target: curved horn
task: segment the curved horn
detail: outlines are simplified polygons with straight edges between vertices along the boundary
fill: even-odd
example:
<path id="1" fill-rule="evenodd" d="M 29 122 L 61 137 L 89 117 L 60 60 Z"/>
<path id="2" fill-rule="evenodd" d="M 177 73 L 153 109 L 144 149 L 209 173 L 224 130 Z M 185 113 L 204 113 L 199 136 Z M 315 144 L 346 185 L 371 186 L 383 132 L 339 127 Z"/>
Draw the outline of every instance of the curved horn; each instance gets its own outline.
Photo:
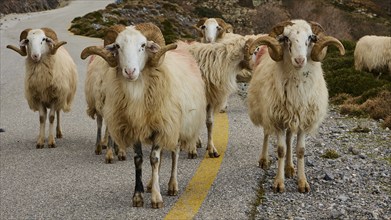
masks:
<path id="1" fill-rule="evenodd" d="M 20 46 L 20 48 L 18 48 L 15 46 L 11 45 L 7 45 L 7 48 L 10 49 L 11 49 L 18 53 L 22 56 L 26 56 L 27 54 L 26 47 L 24 46 Z M 28 28 L 30 29 L 26 29 L 21 32 L 20 37 L 20 41 L 18 42 L 22 42 L 21 41 L 27 38 L 28 32 L 32 29 Z"/>
<path id="2" fill-rule="evenodd" d="M 218 25 L 222 27 L 222 29 L 220 30 L 218 35 L 217 38 L 221 38 L 225 32 L 226 33 L 230 31 L 228 30 L 232 30 L 231 33 L 233 30 L 232 25 L 226 23 L 223 19 L 219 18 L 213 18 L 217 21 Z"/>
<path id="3" fill-rule="evenodd" d="M 57 43 L 58 40 L 57 35 L 53 29 L 45 27 L 41 28 L 41 30 L 43 30 L 46 36 L 47 37 L 51 38 L 53 41 Z"/>
<path id="4" fill-rule="evenodd" d="M 288 26 L 295 24 L 290 21 L 284 21 L 279 23 L 274 26 L 269 34 L 269 36 L 273 37 L 274 38 L 275 38 L 283 33 L 285 27 Z"/>
<path id="5" fill-rule="evenodd" d="M 203 25 L 208 18 L 204 17 L 202 18 L 198 21 L 196 25 L 191 26 L 196 29 L 199 34 L 199 37 L 203 37 L 204 36 L 203 33 L 202 29 L 200 29 L 200 26 Z"/>
<path id="6" fill-rule="evenodd" d="M 320 35 L 324 35 L 325 31 L 322 26 L 319 23 L 311 21 L 309 22 L 313 33 L 318 36 Z"/>
<path id="7" fill-rule="evenodd" d="M 126 27 L 122 25 L 113 25 L 115 26 L 111 26 L 107 31 L 104 37 L 104 46 L 106 46 L 110 44 L 114 43 L 119 33 L 126 29 Z"/>
<path id="8" fill-rule="evenodd" d="M 329 36 L 326 36 L 318 38 L 317 43 L 315 43 L 312 49 L 311 54 L 311 59 L 314 61 L 319 61 L 319 62 L 323 60 L 325 56 L 325 54 L 321 53 L 323 49 L 324 48 L 331 45 L 335 45 L 339 50 L 341 55 L 344 55 L 345 53 L 345 49 L 342 43 L 337 39 L 333 37 Z"/>
<path id="9" fill-rule="evenodd" d="M 149 41 L 153 41 L 159 45 L 161 47 L 163 47 L 165 45 L 165 41 L 162 33 L 159 27 L 158 27 L 152 23 L 142 23 L 135 25 L 135 28 L 141 32 L 147 39 Z"/>
<path id="10" fill-rule="evenodd" d="M 242 68 L 245 68 L 251 70 L 252 68 L 250 64 L 250 59 L 251 61 L 252 55 L 254 53 L 250 53 L 250 49 L 251 45 L 254 41 L 255 40 L 251 38 L 247 40 L 246 40 L 245 44 L 243 48 L 244 58 L 241 62 L 240 64 Z"/>
<path id="11" fill-rule="evenodd" d="M 176 49 L 177 48 L 177 44 L 173 43 L 166 46 L 164 46 L 152 57 L 150 61 L 150 65 L 153 67 L 155 67 L 159 66 L 161 62 L 161 58 L 164 58 L 165 53 L 170 50 Z"/>
<path id="12" fill-rule="evenodd" d="M 283 58 L 283 49 L 279 42 L 274 37 L 268 36 L 261 36 L 252 42 L 249 48 L 248 53 L 252 54 L 259 45 L 267 45 L 269 49 L 269 54 L 272 59 L 277 62 L 282 60 Z"/>
<path id="13" fill-rule="evenodd" d="M 108 63 L 110 67 L 116 67 L 118 64 L 116 57 L 109 51 L 104 48 L 96 46 L 92 46 L 85 48 L 81 53 L 81 59 L 85 59 L 89 56 L 95 54 L 95 55 L 99 55 L 101 57 Z"/>
<path id="14" fill-rule="evenodd" d="M 57 52 L 58 48 L 62 46 L 63 45 L 67 44 L 68 43 L 64 41 L 60 41 L 60 42 L 54 44 L 50 51 L 51 51 L 52 56 L 53 55 Z"/>

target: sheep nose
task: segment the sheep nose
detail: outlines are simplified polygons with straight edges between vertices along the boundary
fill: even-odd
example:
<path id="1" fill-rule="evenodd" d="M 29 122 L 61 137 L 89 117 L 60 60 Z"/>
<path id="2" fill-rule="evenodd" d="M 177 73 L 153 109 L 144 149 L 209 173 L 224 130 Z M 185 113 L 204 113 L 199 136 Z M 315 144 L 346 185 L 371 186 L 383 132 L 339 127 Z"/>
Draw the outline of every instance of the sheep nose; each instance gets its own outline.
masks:
<path id="1" fill-rule="evenodd" d="M 39 55 L 37 54 L 33 54 L 32 57 L 32 59 L 36 61 L 39 60 Z"/>
<path id="2" fill-rule="evenodd" d="M 129 76 L 132 76 L 134 73 L 136 69 L 137 68 L 132 68 L 134 69 L 125 69 L 125 73 Z"/>
<path id="3" fill-rule="evenodd" d="M 299 65 L 303 65 L 304 63 L 304 58 L 300 57 L 301 58 L 295 58 L 294 61 Z"/>

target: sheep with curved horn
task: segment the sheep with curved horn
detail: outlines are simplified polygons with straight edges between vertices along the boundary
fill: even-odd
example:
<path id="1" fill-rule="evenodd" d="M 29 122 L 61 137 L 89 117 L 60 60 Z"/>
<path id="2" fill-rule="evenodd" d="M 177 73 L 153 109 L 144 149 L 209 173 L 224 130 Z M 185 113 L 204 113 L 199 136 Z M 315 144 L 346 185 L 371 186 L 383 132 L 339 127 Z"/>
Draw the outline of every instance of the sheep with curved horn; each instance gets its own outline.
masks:
<path id="1" fill-rule="evenodd" d="M 283 192 L 285 188 L 284 177 L 292 177 L 295 172 L 292 157 L 291 147 L 293 134 L 297 133 L 297 140 L 296 151 L 297 157 L 298 191 L 303 192 L 309 192 L 310 188 L 304 170 L 305 134 L 313 134 L 317 129 L 327 114 L 328 102 L 328 92 L 323 75 L 323 71 L 320 62 L 325 58 L 327 46 L 334 45 L 340 50 L 342 56 L 345 52 L 342 43 L 335 38 L 326 35 L 319 24 L 302 20 L 293 20 L 276 24 L 268 36 L 258 37 L 249 48 L 250 55 L 258 45 L 268 45 L 268 51 L 260 59 L 259 64 L 255 67 L 248 91 L 248 103 L 250 119 L 255 125 L 263 127 L 264 137 L 259 163 L 260 167 L 265 169 L 269 167 L 268 148 L 268 137 L 273 134 L 277 135 L 278 170 L 273 187 L 275 192 Z"/>

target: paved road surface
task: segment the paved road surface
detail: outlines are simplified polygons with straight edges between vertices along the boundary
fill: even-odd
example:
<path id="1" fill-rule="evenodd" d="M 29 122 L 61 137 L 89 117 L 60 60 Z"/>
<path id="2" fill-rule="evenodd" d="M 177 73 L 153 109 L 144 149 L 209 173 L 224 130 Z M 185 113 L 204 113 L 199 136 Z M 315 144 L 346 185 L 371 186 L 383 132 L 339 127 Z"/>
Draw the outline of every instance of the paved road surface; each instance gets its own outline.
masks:
<path id="1" fill-rule="evenodd" d="M 0 127 L 7 131 L 0 134 L 0 219 L 154 219 L 163 219 L 176 203 L 202 162 L 214 159 L 204 158 L 205 148 L 199 150 L 199 159 L 189 160 L 185 152 L 181 152 L 179 164 L 178 178 L 180 191 L 178 197 L 170 197 L 166 195 L 170 169 L 170 154 L 164 153 L 160 182 L 165 208 L 158 210 L 151 209 L 150 194 L 145 194 L 145 208 L 133 208 L 131 204 L 134 187 L 134 168 L 132 150 L 128 150 L 128 160 L 123 162 L 115 160 L 115 164 L 105 165 L 103 156 L 94 155 L 95 122 L 86 116 L 85 109 L 84 86 L 86 63 L 78 57 L 84 47 L 101 43 L 101 40 L 71 35 L 67 30 L 73 18 L 104 7 L 113 1 L 105 0 L 95 1 L 75 0 L 67 7 L 51 11 L 19 15 L 9 15 L 1 19 L 0 42 L 1 64 L 0 97 Z M 77 64 L 79 73 L 79 84 L 74 104 L 71 112 L 63 115 L 62 121 L 64 138 L 57 141 L 57 149 L 35 149 L 35 143 L 39 128 L 38 113 L 30 110 L 23 95 L 24 73 L 24 59 L 18 54 L 5 48 L 9 44 L 17 45 L 20 32 L 26 28 L 37 28 L 46 26 L 55 29 L 60 39 L 69 42 L 65 46 Z M 221 130 L 229 123 L 228 141 L 227 148 L 218 173 L 204 201 L 196 197 L 202 204 L 194 219 L 245 219 L 255 196 L 254 190 L 260 177 L 260 169 L 256 166 L 261 142 L 261 129 L 254 129 L 247 116 L 244 101 L 234 94 L 229 101 L 228 120 L 220 120 Z M 149 148 L 145 148 L 144 153 L 144 185 L 150 177 Z M 203 144 L 205 141 L 205 128 L 203 134 Z M 207 184 L 199 181 L 199 185 Z"/>

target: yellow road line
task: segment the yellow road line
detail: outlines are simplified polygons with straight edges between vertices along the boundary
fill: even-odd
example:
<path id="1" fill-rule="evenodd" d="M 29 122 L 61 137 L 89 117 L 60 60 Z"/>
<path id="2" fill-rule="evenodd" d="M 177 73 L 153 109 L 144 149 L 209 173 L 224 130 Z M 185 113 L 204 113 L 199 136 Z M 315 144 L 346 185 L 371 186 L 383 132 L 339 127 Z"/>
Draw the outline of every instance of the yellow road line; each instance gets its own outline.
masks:
<path id="1" fill-rule="evenodd" d="M 209 158 L 207 151 L 205 156 L 196 172 L 191 180 L 185 190 L 174 205 L 165 218 L 166 220 L 179 219 L 193 219 L 206 197 L 210 188 L 216 177 L 221 164 L 223 160 L 228 142 L 228 128 L 229 126 L 227 114 L 218 113 L 214 115 L 214 123 L 213 138 L 215 146 L 220 155 L 218 158 Z"/>

